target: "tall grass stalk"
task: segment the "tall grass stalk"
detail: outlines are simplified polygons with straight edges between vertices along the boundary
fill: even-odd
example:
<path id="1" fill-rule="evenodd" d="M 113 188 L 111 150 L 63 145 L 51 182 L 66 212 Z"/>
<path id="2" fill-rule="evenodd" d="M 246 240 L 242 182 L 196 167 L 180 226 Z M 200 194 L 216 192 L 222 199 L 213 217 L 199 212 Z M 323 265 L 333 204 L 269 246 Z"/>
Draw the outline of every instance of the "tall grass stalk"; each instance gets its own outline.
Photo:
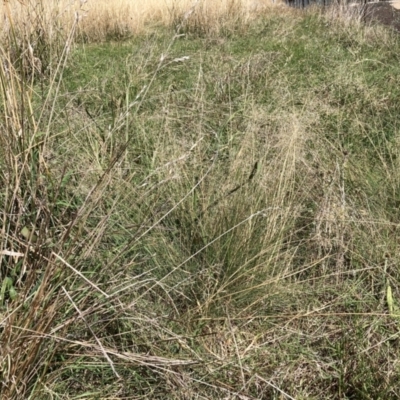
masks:
<path id="1" fill-rule="evenodd" d="M 400 296 L 398 242 L 399 132 L 398 39 L 383 29 L 342 20 L 314 9 L 305 12 L 248 1 L 146 2 L 79 2 L 44 2 L 6 3 L 0 45 L 0 366 L 0 395 L 1 399 L 190 398 L 299 398 L 398 398 L 399 377 L 397 309 Z"/>

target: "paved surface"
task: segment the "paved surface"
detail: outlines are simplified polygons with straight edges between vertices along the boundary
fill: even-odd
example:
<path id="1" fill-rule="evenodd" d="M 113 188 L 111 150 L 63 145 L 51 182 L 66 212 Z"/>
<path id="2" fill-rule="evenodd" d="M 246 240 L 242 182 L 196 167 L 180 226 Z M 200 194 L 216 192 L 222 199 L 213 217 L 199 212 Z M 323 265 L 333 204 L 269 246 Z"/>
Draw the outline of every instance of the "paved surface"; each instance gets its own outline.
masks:
<path id="1" fill-rule="evenodd" d="M 392 27 L 396 31 L 400 33 L 400 0 L 382 0 L 384 1 L 374 0 L 376 1 L 366 3 L 364 10 L 363 19 L 367 22 L 373 22 L 378 23 Z M 273 3 L 278 6 L 284 6 L 288 4 L 288 0 L 249 0 L 250 8 L 254 11 L 261 9 L 264 5 Z M 360 6 L 364 0 L 353 0 L 354 2 L 348 5 L 352 6 Z M 303 0 L 297 0 L 300 6 Z"/>
<path id="2" fill-rule="evenodd" d="M 394 0 L 396 1 L 392 1 L 390 2 L 393 8 L 397 9 L 395 10 L 400 10 L 400 0 Z"/>

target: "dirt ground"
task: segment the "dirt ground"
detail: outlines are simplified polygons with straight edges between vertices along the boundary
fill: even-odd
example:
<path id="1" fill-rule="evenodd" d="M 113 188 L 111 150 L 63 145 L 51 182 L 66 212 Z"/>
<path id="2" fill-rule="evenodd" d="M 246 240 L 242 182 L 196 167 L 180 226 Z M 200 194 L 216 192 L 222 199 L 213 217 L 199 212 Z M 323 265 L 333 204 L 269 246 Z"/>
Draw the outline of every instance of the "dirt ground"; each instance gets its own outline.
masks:
<path id="1" fill-rule="evenodd" d="M 367 3 L 365 10 L 365 20 L 368 22 L 377 22 L 391 27 L 395 30 L 400 33 L 400 0 L 397 0 L 392 2 L 380 1 L 382 2 Z"/>

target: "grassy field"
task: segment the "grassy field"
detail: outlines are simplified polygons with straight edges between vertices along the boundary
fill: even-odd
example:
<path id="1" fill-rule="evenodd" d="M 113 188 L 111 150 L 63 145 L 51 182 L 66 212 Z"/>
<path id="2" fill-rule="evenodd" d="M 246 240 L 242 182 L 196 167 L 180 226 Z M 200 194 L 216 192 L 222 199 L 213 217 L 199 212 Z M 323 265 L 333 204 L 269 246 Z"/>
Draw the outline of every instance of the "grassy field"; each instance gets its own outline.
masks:
<path id="1" fill-rule="evenodd" d="M 134 2 L 115 0 L 111 9 L 106 1 L 72 3 L 31 1 L 24 5 L 4 3 L 0 50 L 0 399 L 394 399 L 400 398 L 400 271 L 399 267 L 400 143 L 400 44 L 398 36 L 383 27 L 362 25 L 355 12 L 341 8 L 301 11 L 261 2 L 221 1 L 175 2 L 149 1 L 141 8 Z"/>

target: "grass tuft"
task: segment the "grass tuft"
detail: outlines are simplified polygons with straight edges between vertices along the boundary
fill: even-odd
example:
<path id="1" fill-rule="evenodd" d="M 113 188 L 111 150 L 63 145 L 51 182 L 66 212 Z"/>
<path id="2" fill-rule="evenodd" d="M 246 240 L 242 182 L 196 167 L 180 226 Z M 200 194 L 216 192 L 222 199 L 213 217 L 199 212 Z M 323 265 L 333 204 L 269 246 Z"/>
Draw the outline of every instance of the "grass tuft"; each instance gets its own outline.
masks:
<path id="1" fill-rule="evenodd" d="M 301 11 L 263 1 L 131 2 L 72 2 L 44 2 L 4 3 L 0 48 L 0 397 L 6 399 L 187 398 L 300 399 L 394 399 L 399 397 L 398 333 L 399 287 L 398 222 L 399 190 L 399 38 L 383 27 L 363 24 L 358 15 L 349 18 L 346 8 Z"/>

